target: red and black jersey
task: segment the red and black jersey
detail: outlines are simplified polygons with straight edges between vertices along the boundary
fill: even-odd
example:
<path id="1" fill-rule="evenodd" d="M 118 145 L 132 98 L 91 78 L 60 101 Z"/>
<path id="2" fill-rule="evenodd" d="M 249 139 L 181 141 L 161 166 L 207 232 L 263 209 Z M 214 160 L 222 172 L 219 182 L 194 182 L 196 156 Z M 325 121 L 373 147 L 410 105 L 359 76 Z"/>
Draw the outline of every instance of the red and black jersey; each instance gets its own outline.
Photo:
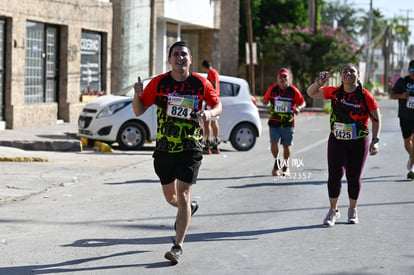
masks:
<path id="1" fill-rule="evenodd" d="M 157 135 L 156 150 L 170 152 L 170 153 L 179 152 L 186 150 L 191 150 L 202 151 L 201 143 L 202 135 L 199 122 L 192 119 L 194 113 L 202 109 L 202 101 L 204 100 L 206 104 L 212 107 L 220 102 L 219 98 L 211 83 L 199 75 L 194 73 L 190 74 L 186 80 L 181 82 L 174 80 L 170 72 L 159 75 L 152 79 L 145 88 L 140 98 L 144 106 L 149 107 L 155 103 L 157 106 L 157 124 L 158 122 Z"/>
<path id="2" fill-rule="evenodd" d="M 358 139 L 366 137 L 369 133 L 368 128 L 368 120 L 370 116 L 370 112 L 378 108 L 378 105 L 373 95 L 367 90 L 360 85 L 358 87 L 354 92 L 350 93 L 345 92 L 342 85 L 340 86 L 328 86 L 323 88 L 325 99 L 331 99 L 331 110 L 330 123 L 331 131 L 335 134 L 337 138 L 344 139 Z M 343 133 L 347 131 L 351 134 L 347 137 L 336 135 L 342 130 Z"/>
<path id="3" fill-rule="evenodd" d="M 289 85 L 288 89 L 281 89 L 276 83 L 268 88 L 263 98 L 264 100 L 268 100 L 270 103 L 270 117 L 268 121 L 268 125 L 272 127 L 278 127 L 282 128 L 295 126 L 295 116 L 293 111 L 298 105 L 302 105 L 305 101 L 301 93 L 298 88 L 293 85 Z"/>

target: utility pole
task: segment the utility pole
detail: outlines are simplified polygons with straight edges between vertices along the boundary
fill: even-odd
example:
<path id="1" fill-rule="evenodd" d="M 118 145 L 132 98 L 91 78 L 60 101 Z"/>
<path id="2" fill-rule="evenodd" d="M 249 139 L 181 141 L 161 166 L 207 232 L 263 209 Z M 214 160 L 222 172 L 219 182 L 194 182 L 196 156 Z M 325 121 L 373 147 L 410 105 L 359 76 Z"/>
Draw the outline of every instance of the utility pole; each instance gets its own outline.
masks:
<path id="1" fill-rule="evenodd" d="M 391 80 L 393 72 L 393 66 L 394 68 L 393 60 L 390 65 L 390 57 L 393 51 L 393 45 L 394 41 L 392 35 L 392 31 L 390 30 L 390 26 L 387 25 L 385 30 L 384 37 L 382 40 L 382 49 L 384 60 L 384 91 L 387 95 L 390 91 L 389 90 L 389 83 Z"/>
<path id="2" fill-rule="evenodd" d="M 253 30 L 252 26 L 251 9 L 250 0 L 245 0 L 246 16 L 247 36 L 248 40 L 249 58 L 249 80 L 250 86 L 252 93 L 253 97 L 255 94 L 255 69 L 253 59 Z"/>
<path id="3" fill-rule="evenodd" d="M 316 0 L 308 0 L 308 13 L 309 29 L 313 31 L 314 34 L 318 33 L 317 32 L 317 13 L 318 1 Z"/>
<path id="4" fill-rule="evenodd" d="M 368 29 L 367 45 L 366 58 L 366 66 L 364 82 L 366 82 L 369 80 L 371 72 L 371 54 L 372 56 L 371 49 L 371 41 L 372 33 L 373 13 L 373 0 L 370 0 L 370 8 L 369 12 Z"/>
<path id="5" fill-rule="evenodd" d="M 318 1 L 316 0 L 308 0 L 308 19 L 309 27 L 310 31 L 312 31 L 314 35 L 317 34 L 317 11 Z M 315 107 L 316 102 L 315 99 L 311 98 L 310 98 L 312 106 L 313 107 Z"/>

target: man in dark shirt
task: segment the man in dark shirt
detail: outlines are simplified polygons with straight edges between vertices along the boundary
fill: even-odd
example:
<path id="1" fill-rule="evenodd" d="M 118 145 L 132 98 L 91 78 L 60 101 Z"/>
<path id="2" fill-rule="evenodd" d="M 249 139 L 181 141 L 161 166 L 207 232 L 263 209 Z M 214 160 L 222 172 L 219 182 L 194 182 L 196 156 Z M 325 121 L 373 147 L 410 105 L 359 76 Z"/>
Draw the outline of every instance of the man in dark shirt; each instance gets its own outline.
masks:
<path id="1" fill-rule="evenodd" d="M 414 60 L 410 60 L 408 68 L 408 75 L 404 77 L 399 78 L 392 89 L 390 96 L 391 99 L 398 99 L 398 115 L 400 122 L 400 126 L 402 134 L 404 140 L 404 144 L 405 148 L 408 153 L 409 157 L 407 164 L 408 173 L 407 175 L 407 179 L 414 180 Z"/>

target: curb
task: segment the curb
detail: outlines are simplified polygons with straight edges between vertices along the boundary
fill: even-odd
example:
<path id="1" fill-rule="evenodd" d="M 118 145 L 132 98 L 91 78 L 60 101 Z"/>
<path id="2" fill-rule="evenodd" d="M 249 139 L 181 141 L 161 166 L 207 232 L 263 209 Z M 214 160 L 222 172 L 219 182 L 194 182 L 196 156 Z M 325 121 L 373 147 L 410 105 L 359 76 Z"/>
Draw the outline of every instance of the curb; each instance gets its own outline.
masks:
<path id="1" fill-rule="evenodd" d="M 37 157 L 0 157 L 0 162 L 51 162 L 51 161 L 45 158 Z"/>
<path id="2" fill-rule="evenodd" d="M 38 151 L 50 151 L 71 152 L 81 152 L 83 148 L 80 140 L 55 141 L 44 141 L 38 140 L 40 141 L 30 140 L 16 140 L 12 141 L 0 141 L 0 146 L 15 147 L 23 150 Z"/>

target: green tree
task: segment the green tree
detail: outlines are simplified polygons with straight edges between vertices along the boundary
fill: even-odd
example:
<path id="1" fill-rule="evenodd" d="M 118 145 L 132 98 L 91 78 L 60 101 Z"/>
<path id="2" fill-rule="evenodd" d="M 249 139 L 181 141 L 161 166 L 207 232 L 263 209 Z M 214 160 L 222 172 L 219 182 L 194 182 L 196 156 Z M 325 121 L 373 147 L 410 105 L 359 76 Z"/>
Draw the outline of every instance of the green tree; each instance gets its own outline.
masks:
<path id="1" fill-rule="evenodd" d="M 325 26 L 321 26 L 316 34 L 315 34 L 307 28 L 303 28 L 298 25 L 294 26 L 291 24 L 280 24 L 276 26 L 274 25 L 267 26 L 268 33 L 264 41 L 264 59 L 266 64 L 286 64 L 292 72 L 294 76 L 294 81 L 300 90 L 305 91 L 312 79 L 317 76 L 320 71 L 331 69 L 335 71 L 339 71 L 342 65 L 350 62 L 357 63 L 362 49 L 350 39 L 346 38 L 342 28 L 333 29 L 332 27 Z"/>
<path id="2" fill-rule="evenodd" d="M 255 15 L 255 22 L 254 26 L 257 36 L 262 37 L 266 35 L 266 30 L 264 26 L 272 24 L 289 23 L 297 25 L 306 26 L 308 25 L 308 0 L 262 0 L 260 5 L 258 5 L 256 14 Z"/>
<path id="3" fill-rule="evenodd" d="M 306 26 L 308 21 L 308 8 L 307 6 L 308 0 L 251 0 L 251 10 L 253 30 L 253 35 L 257 41 L 262 41 L 264 36 L 266 36 L 267 30 L 263 27 L 266 25 L 284 23 L 300 24 L 298 25 Z M 247 41 L 246 14 L 245 5 L 245 1 L 243 0 L 240 3 L 240 24 L 239 47 L 239 52 L 240 62 L 244 64 L 246 55 L 245 44 Z"/>

